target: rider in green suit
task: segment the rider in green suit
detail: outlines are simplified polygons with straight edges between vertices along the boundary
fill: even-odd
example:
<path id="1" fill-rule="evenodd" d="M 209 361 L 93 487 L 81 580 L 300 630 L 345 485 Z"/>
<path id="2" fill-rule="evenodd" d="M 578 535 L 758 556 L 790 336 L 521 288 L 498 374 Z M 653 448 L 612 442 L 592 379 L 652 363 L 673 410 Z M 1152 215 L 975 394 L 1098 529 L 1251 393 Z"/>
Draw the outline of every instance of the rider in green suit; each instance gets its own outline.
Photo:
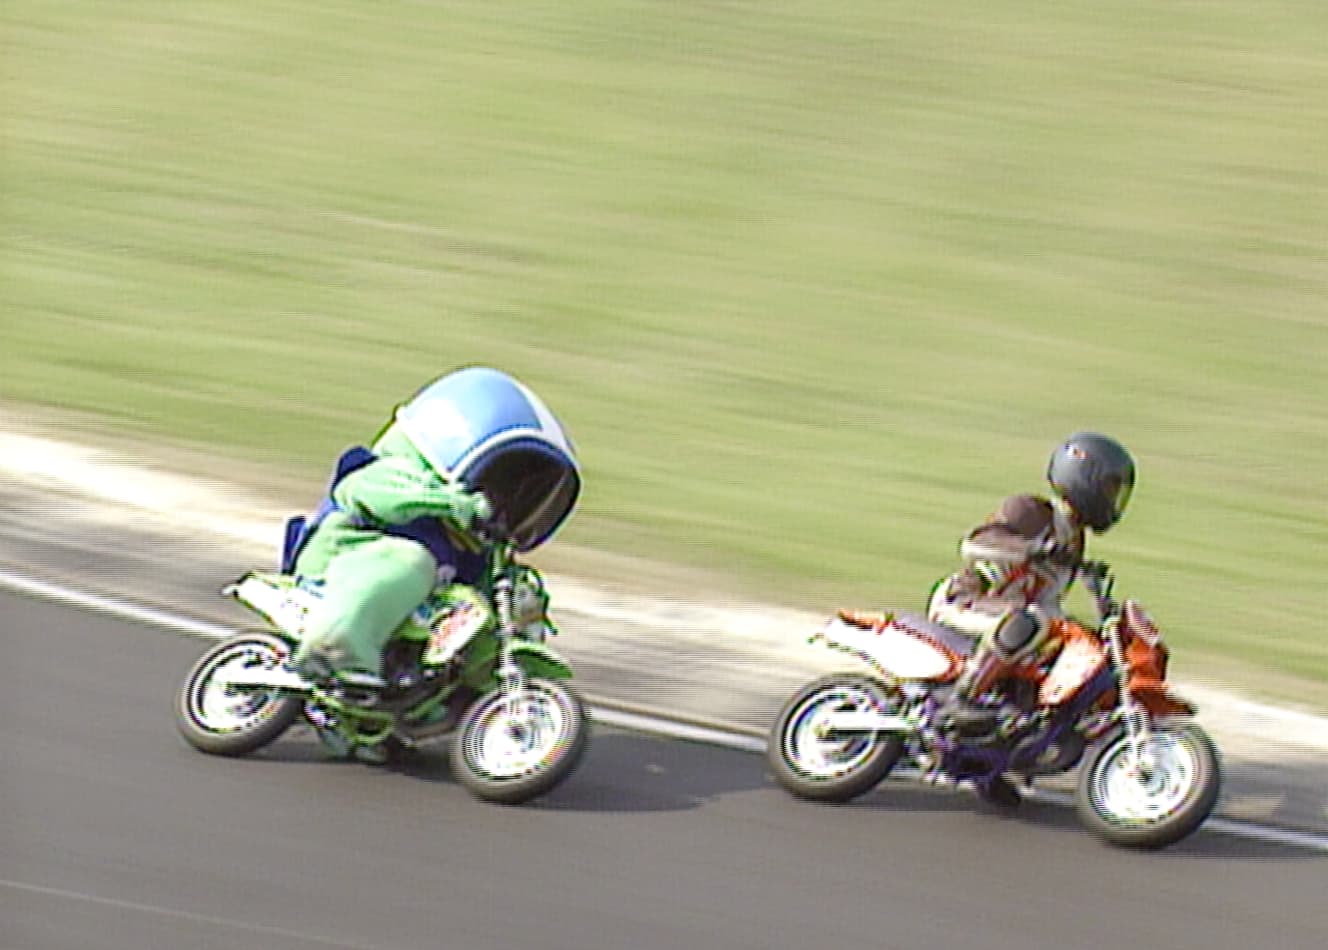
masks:
<path id="1" fill-rule="evenodd" d="M 505 373 L 474 366 L 440 378 L 399 409 L 368 450 L 358 447 L 343 455 L 327 497 L 308 525 L 296 518 L 288 530 L 287 569 L 316 584 L 323 599 L 311 615 L 291 666 L 304 677 L 317 681 L 336 680 L 365 689 L 381 689 L 381 652 L 394 632 L 442 581 L 477 582 L 484 569 L 480 528 L 499 529 L 523 551 L 544 542 L 570 512 L 579 490 L 579 472 L 571 445 L 557 420 L 539 398 Z"/>
<path id="2" fill-rule="evenodd" d="M 382 686 L 378 673 L 382 650 L 389 637 L 436 586 L 440 565 L 434 553 L 418 540 L 387 531 L 430 517 L 448 523 L 453 543 L 462 550 L 477 550 L 478 542 L 467 533 L 472 525 L 489 517 L 492 511 L 484 496 L 457 484 L 444 482 L 392 424 L 370 449 L 378 458 L 344 476 L 333 486 L 329 496 L 335 506 L 314 529 L 294 565 L 297 575 L 324 582 L 320 611 L 312 617 L 293 664 L 299 673 L 315 680 L 334 675 L 349 683 L 371 687 Z"/>

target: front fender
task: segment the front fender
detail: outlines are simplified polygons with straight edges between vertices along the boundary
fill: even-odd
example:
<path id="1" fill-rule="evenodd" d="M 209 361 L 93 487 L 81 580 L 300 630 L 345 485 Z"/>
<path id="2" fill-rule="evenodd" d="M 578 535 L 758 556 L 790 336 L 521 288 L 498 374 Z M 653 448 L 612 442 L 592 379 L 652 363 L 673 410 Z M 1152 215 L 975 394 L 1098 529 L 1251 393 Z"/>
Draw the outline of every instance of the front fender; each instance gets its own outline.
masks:
<path id="1" fill-rule="evenodd" d="M 531 641 L 519 640 L 512 644 L 513 661 L 520 667 L 527 676 L 549 679 L 569 679 L 573 677 L 573 669 L 559 654 L 544 644 Z"/>
<path id="2" fill-rule="evenodd" d="M 548 679 L 570 679 L 574 675 L 570 665 L 550 648 L 540 643 L 518 639 L 513 642 L 511 647 L 513 660 L 526 676 Z M 462 677 L 468 686 L 482 692 L 486 692 L 497 687 L 498 682 L 496 670 L 498 641 L 495 637 L 485 636 L 472 645 Z"/>

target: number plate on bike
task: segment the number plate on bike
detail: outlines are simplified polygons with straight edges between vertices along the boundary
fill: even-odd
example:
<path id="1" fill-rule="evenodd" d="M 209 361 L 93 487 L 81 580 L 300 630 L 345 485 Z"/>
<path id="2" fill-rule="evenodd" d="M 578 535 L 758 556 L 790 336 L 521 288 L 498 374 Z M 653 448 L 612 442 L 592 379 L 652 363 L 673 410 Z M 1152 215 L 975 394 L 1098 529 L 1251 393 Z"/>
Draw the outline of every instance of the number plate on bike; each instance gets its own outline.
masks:
<path id="1" fill-rule="evenodd" d="M 423 659 L 426 664 L 432 665 L 441 664 L 451 658 L 482 630 L 487 620 L 487 613 L 475 604 L 468 602 L 461 602 L 448 609 L 434 621 Z"/>
<path id="2" fill-rule="evenodd" d="M 1097 671 L 1106 660 L 1104 652 L 1095 641 L 1086 637 L 1078 636 L 1070 638 L 1061 651 L 1040 688 L 1040 702 L 1047 705 L 1053 705 L 1064 701 L 1084 685 Z"/>

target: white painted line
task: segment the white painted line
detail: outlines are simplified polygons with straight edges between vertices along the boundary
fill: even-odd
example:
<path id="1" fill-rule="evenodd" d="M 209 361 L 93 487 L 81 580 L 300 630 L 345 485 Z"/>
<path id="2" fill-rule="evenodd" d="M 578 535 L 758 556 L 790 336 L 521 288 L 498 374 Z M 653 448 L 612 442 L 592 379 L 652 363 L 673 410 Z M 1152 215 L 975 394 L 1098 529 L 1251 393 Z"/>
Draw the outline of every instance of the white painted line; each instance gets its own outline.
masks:
<path id="1" fill-rule="evenodd" d="M 86 592 L 0 570 L 0 588 L 190 635 L 218 639 L 236 632 L 224 626 L 192 619 L 168 612 Z M 679 721 L 665 717 L 592 706 L 591 711 L 594 720 L 610 726 L 683 740 L 700 742 L 749 753 L 765 753 L 766 743 L 761 739 L 728 730 Z M 1218 818 L 1205 823 L 1203 830 L 1328 853 L 1328 836 Z M 1034 789 L 1030 797 L 1058 804 L 1071 804 L 1072 798 L 1059 793 Z"/>
<path id="2" fill-rule="evenodd" d="M 59 585 L 0 570 L 0 588 L 74 606 L 91 611 L 109 614 L 118 618 L 163 628 L 192 636 L 219 639 L 235 634 L 236 630 L 220 625 L 192 619 L 176 614 L 99 595 L 81 592 Z"/>
<path id="3" fill-rule="evenodd" d="M 1213 816 L 1202 825 L 1202 831 L 1211 832 L 1311 850 L 1328 852 L 1328 836 L 1258 824 L 1242 822 Z M 1073 797 L 1067 794 L 1040 789 L 1034 789 L 1025 795 L 1030 798 L 1069 807 L 1074 805 Z"/>
<path id="4" fill-rule="evenodd" d="M 216 917 L 157 905 L 103 897 L 88 893 L 38 885 L 27 882 L 0 879 L 0 887 L 35 895 L 94 904 L 122 911 L 129 911 L 180 920 L 261 935 L 296 939 L 302 942 L 313 943 L 336 948 L 352 948 L 357 945 L 344 943 L 332 938 L 258 924 L 240 919 Z"/>

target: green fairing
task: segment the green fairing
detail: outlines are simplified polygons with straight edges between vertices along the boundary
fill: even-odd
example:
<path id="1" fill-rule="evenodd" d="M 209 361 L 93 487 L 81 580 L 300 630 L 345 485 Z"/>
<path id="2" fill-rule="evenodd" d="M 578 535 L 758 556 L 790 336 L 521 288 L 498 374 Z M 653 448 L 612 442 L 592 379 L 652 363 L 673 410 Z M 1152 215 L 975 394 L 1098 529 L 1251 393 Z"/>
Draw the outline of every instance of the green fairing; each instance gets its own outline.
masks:
<path id="1" fill-rule="evenodd" d="M 462 605 L 470 604 L 482 612 L 486 629 L 492 629 L 496 618 L 488 600 L 478 591 L 469 585 L 454 583 L 436 592 L 426 600 L 422 608 L 429 618 L 421 624 L 419 618 L 420 611 L 415 612 L 395 634 L 406 639 L 417 640 L 428 640 L 432 633 L 432 626 L 445 614 Z"/>

